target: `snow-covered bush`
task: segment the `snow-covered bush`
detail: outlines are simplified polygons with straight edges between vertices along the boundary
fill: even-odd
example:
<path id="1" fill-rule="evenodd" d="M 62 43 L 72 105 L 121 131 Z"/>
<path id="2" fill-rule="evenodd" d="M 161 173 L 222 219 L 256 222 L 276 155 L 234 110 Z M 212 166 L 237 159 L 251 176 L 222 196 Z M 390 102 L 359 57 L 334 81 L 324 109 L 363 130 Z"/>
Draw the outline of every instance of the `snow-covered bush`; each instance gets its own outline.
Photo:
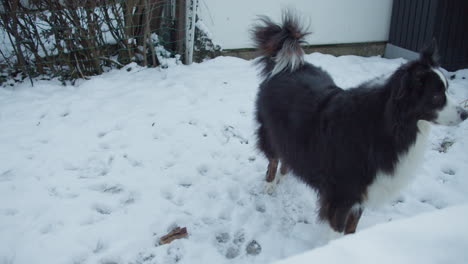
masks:
<path id="1" fill-rule="evenodd" d="M 210 33 L 204 24 L 202 20 L 197 19 L 195 30 L 194 54 L 194 61 L 200 62 L 208 58 L 213 58 L 220 55 L 222 50 L 220 45 L 213 43 L 212 37 Z"/>
<path id="2" fill-rule="evenodd" d="M 131 62 L 135 62 L 143 66 L 149 66 L 168 65 L 164 60 L 170 57 L 174 59 L 177 41 L 175 32 L 174 1 L 168 0 L 115 0 L 99 1 L 84 0 L 78 1 L 64 0 L 22 1 L 0 0 L 0 68 L 2 72 L 0 79 L 0 84 L 6 85 L 6 75 L 12 77 L 18 73 L 22 76 L 34 77 L 41 76 L 48 78 L 58 77 L 63 81 L 73 80 L 99 74 L 111 68 L 120 67 Z"/>

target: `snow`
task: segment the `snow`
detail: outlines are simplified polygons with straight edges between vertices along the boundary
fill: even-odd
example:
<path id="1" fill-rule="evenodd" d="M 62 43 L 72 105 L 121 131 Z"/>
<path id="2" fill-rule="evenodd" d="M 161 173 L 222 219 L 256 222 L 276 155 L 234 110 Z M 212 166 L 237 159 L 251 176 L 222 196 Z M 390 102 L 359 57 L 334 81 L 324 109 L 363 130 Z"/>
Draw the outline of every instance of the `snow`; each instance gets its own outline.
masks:
<path id="1" fill-rule="evenodd" d="M 468 205 L 456 206 L 389 223 L 380 224 L 358 233 L 331 242 L 325 246 L 283 261 L 275 262 L 279 264 L 295 264 L 317 262 L 326 264 L 337 263 L 357 263 L 361 264 L 370 263 L 395 263 L 406 264 L 423 263 L 427 264 L 436 263 L 465 263 L 468 258 L 468 230 L 465 226 L 468 221 Z"/>
<path id="2" fill-rule="evenodd" d="M 466 245 L 466 233 L 460 223 L 466 219 L 468 176 L 468 121 L 454 127 L 433 126 L 422 167 L 418 170 L 415 181 L 394 201 L 378 209 L 365 210 L 358 228 L 358 234 L 333 241 L 323 248 L 329 237 L 328 229 L 316 220 L 316 196 L 312 190 L 290 175 L 284 177 L 273 195 L 264 193 L 264 178 L 267 162 L 255 148 L 254 99 L 260 79 L 252 62 L 232 57 L 219 57 L 212 60 L 188 66 L 172 64 L 168 69 L 143 68 L 134 64 L 79 82 L 77 86 L 61 86 L 59 81 L 37 81 L 32 88 L 28 82 L 0 90 L 0 263 L 219 263 L 269 263 L 311 250 L 312 258 L 324 257 L 322 251 L 346 252 L 346 245 L 352 244 L 361 249 L 352 258 L 367 258 L 365 252 L 371 250 L 374 258 L 389 252 L 383 249 L 391 247 L 393 257 L 404 260 L 406 254 L 454 263 L 467 259 L 462 246 Z M 388 60 L 377 57 L 335 56 L 314 53 L 306 56 L 307 60 L 329 71 L 338 84 L 346 88 L 391 73 L 405 60 Z M 468 69 L 456 72 L 453 80 L 449 80 L 449 91 L 458 103 L 468 98 Z M 157 241 L 176 226 L 187 227 L 189 237 L 160 246 Z M 430 228 L 431 218 L 438 228 Z M 401 245 L 394 245 L 397 238 Z"/>

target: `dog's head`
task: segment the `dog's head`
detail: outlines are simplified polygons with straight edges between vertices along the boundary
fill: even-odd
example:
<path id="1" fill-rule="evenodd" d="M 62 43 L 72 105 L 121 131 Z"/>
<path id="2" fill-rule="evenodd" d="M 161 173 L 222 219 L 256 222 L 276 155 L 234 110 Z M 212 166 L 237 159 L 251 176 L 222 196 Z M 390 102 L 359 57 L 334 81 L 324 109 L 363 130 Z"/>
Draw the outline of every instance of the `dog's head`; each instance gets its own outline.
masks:
<path id="1" fill-rule="evenodd" d="M 467 118 L 468 112 L 453 102 L 448 95 L 447 90 L 449 85 L 447 80 L 441 70 L 437 60 L 436 45 L 434 40 L 430 45 L 423 49 L 418 60 L 409 63 L 401 68 L 401 75 L 399 79 L 400 83 L 393 92 L 392 97 L 406 112 L 406 114 L 417 120 L 424 120 L 443 125 L 454 125 L 458 124 Z"/>

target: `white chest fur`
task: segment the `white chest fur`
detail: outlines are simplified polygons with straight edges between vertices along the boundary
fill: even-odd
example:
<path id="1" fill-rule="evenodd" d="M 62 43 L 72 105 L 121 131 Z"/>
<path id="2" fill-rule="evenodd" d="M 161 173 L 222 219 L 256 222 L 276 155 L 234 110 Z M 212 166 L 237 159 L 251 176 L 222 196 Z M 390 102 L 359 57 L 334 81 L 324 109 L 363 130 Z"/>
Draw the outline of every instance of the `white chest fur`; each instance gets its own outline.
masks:
<path id="1" fill-rule="evenodd" d="M 367 193 L 367 198 L 364 202 L 364 207 L 375 207 L 387 202 L 400 192 L 414 177 L 416 169 L 418 168 L 424 156 L 424 152 L 426 148 L 426 144 L 431 125 L 429 122 L 420 120 L 417 125 L 419 129 L 415 143 L 409 148 L 407 152 L 401 155 L 394 171 L 393 176 L 385 173 L 379 172 L 372 184 L 368 186 Z"/>

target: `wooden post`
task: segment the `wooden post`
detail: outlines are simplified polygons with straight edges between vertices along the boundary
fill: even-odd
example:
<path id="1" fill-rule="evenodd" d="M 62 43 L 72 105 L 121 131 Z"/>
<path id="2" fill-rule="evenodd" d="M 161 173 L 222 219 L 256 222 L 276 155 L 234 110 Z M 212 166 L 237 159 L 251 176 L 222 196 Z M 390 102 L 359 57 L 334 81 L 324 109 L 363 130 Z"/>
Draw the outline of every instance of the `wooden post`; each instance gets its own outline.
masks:
<path id="1" fill-rule="evenodd" d="M 194 45 L 195 33 L 195 29 L 196 17 L 198 5 L 198 0 L 187 0 L 186 3 L 186 35 L 185 58 L 185 63 L 188 64 L 192 64 L 193 58 Z"/>
<path id="2" fill-rule="evenodd" d="M 176 48 L 176 52 L 182 56 L 185 54 L 185 49 L 186 27 L 186 2 L 191 0 L 176 0 L 176 8 L 175 12 L 176 26 L 176 44 L 177 44 Z M 185 64 L 185 57 L 181 59 Z"/>

